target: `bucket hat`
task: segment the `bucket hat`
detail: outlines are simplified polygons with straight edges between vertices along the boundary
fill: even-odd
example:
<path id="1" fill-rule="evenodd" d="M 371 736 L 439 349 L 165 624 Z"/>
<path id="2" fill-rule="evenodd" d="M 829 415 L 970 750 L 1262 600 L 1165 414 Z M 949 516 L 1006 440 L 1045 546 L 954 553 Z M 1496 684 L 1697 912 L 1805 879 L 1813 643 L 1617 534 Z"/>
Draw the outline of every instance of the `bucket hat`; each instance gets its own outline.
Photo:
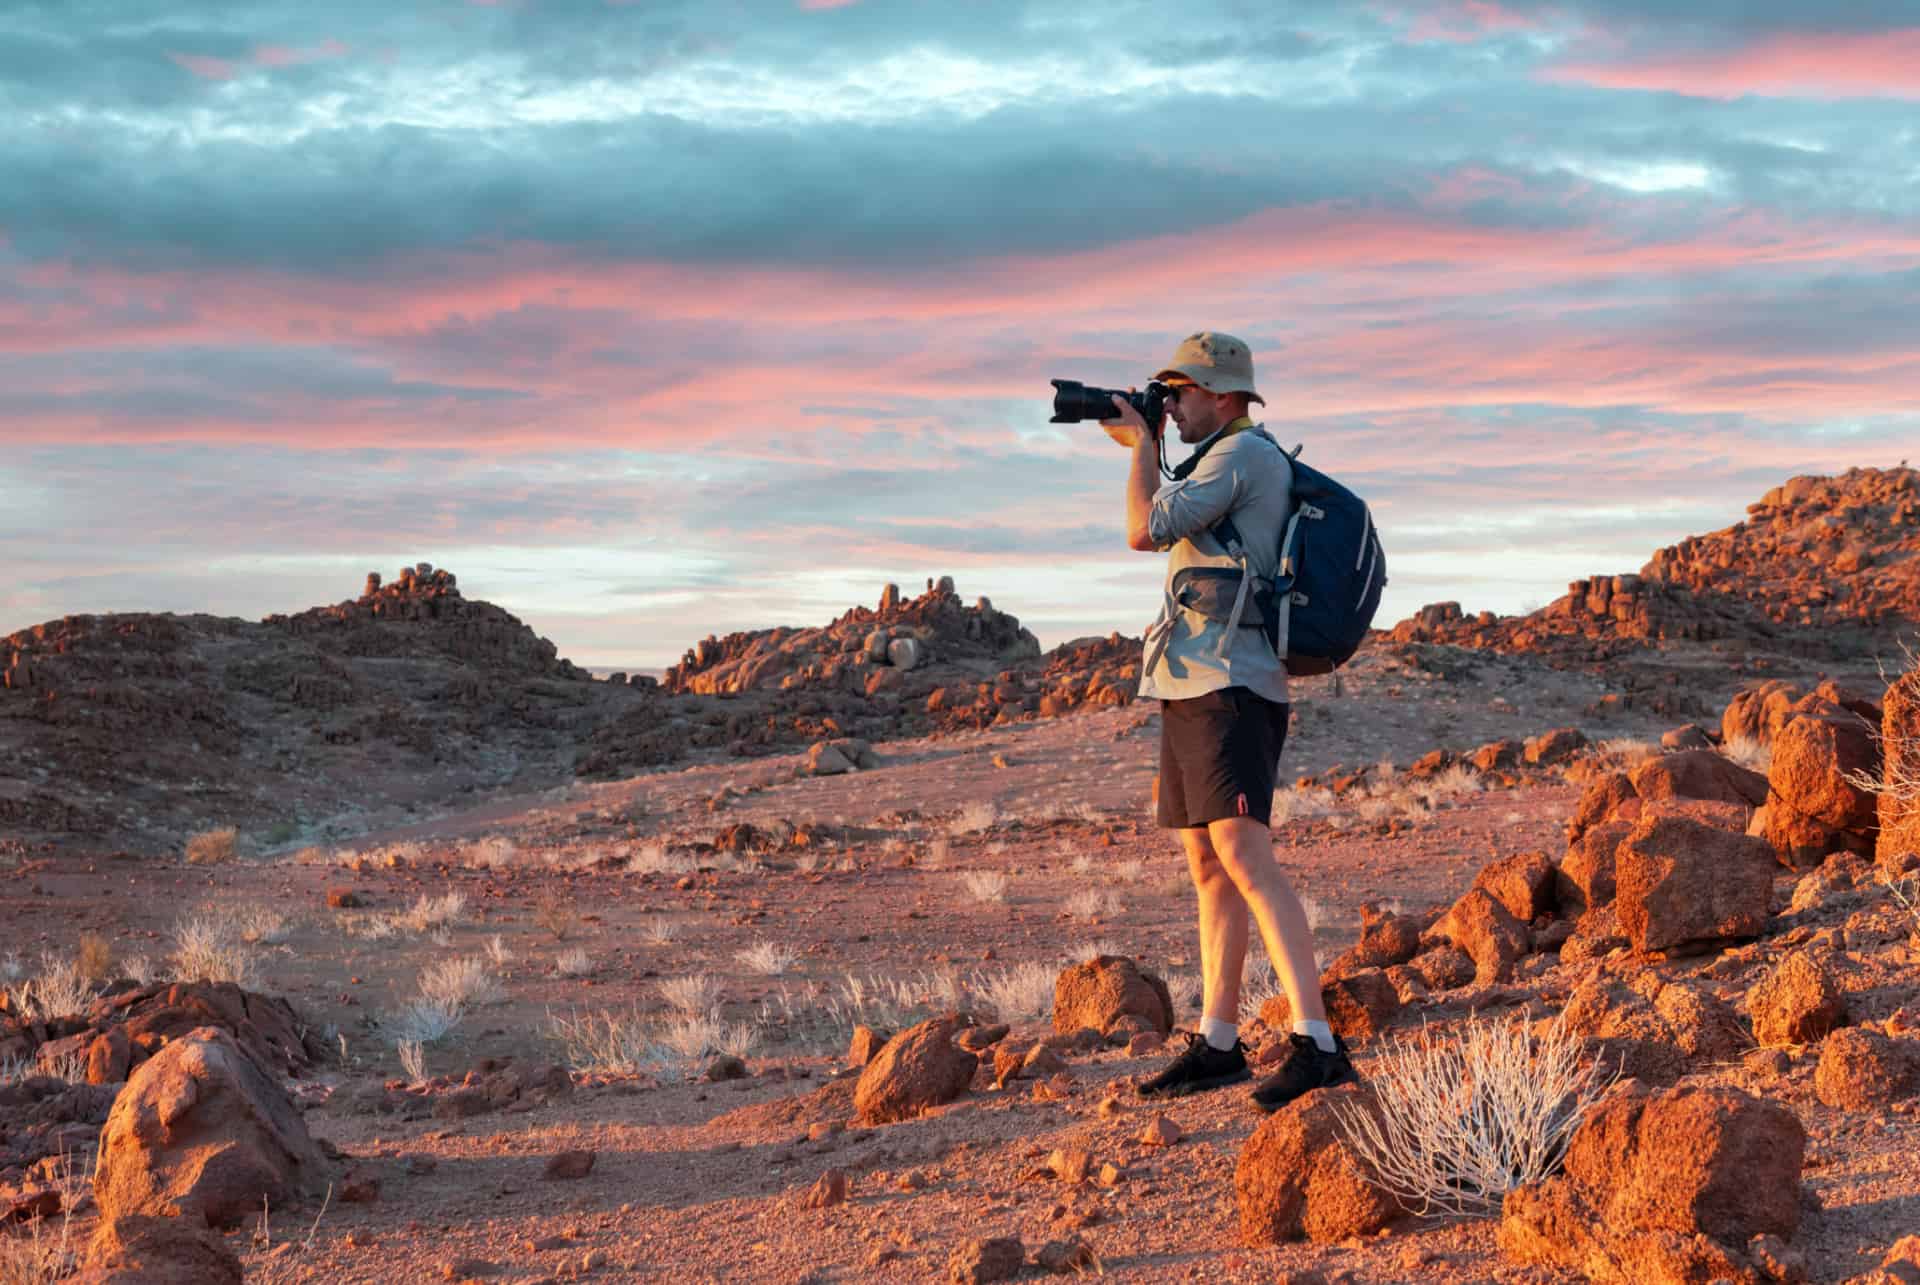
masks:
<path id="1" fill-rule="evenodd" d="M 1180 342 L 1169 363 L 1153 377 L 1163 380 L 1170 376 L 1183 377 L 1212 393 L 1245 392 L 1253 401 L 1265 405 L 1264 400 L 1255 389 L 1252 358 L 1249 346 L 1239 338 L 1219 332 L 1203 331 L 1194 333 Z"/>

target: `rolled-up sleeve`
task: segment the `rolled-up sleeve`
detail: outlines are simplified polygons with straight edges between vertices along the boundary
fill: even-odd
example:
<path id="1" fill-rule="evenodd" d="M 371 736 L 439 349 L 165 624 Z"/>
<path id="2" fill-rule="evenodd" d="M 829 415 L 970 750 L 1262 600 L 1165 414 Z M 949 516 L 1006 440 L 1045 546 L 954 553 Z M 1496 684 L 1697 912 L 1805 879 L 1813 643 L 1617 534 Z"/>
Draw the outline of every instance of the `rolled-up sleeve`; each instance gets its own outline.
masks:
<path id="1" fill-rule="evenodd" d="M 1240 492 L 1240 470 L 1234 466 L 1234 452 L 1223 443 L 1204 457 L 1192 475 L 1181 481 L 1169 484 L 1156 493 L 1148 514 L 1148 533 L 1157 550 L 1166 550 L 1182 539 L 1209 528 L 1232 508 Z"/>

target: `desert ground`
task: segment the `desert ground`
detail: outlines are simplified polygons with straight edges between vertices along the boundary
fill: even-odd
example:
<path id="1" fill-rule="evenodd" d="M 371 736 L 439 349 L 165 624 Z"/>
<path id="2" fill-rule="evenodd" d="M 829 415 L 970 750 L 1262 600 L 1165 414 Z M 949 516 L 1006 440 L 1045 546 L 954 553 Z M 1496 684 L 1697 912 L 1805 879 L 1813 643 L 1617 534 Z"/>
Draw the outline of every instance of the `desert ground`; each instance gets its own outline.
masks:
<path id="1" fill-rule="evenodd" d="M 310 1130 L 336 1155 L 327 1193 L 249 1218 L 225 1234 L 251 1279 L 354 1282 L 447 1280 L 914 1281 L 943 1278 L 954 1251 L 981 1237 L 1084 1246 L 1080 1269 L 1121 1280 L 1552 1281 L 1580 1276 L 1506 1262 L 1495 1241 L 1499 1218 L 1402 1217 L 1380 1233 L 1333 1243 L 1243 1244 L 1235 1213 L 1235 1160 L 1261 1118 L 1237 1089 L 1148 1104 L 1131 1089 L 1167 1052 L 1062 1044 L 1060 1071 L 996 1083 L 990 1053 L 967 1092 L 910 1120 L 866 1127 L 854 1118 L 849 1041 L 860 1024 L 887 1034 L 950 1009 L 1009 1024 L 1006 1047 L 1048 1038 L 1055 977 L 1068 963 L 1123 954 L 1167 978 L 1182 1025 L 1199 1019 L 1192 896 L 1176 846 L 1149 821 L 1158 713 L 1145 704 L 874 745 L 876 766 L 832 776 L 805 775 L 805 754 L 707 761 L 486 800 L 331 843 L 193 862 L 49 845 L 12 854 L 0 907 L 16 972 L 95 933 L 111 946 L 116 972 L 165 972 L 186 923 L 208 924 L 250 990 L 287 997 L 328 1053 L 287 1082 Z M 1417 780 L 1403 770 L 1423 754 L 1579 722 L 1596 744 L 1581 761 L 1651 754 L 1670 719 L 1624 711 L 1582 716 L 1607 690 L 1601 681 L 1494 656 L 1451 678 L 1382 652 L 1329 679 L 1300 680 L 1282 776 L 1314 780 L 1280 792 L 1275 849 L 1310 908 L 1323 961 L 1355 944 L 1364 902 L 1416 913 L 1447 905 L 1488 862 L 1531 850 L 1558 855 L 1580 788 L 1565 768 L 1492 787 L 1467 770 Z M 1813 1100 L 1811 1059 L 1795 1051 L 1783 1072 L 1732 1061 L 1704 1077 L 1789 1101 L 1809 1133 L 1802 1248 L 1813 1280 L 1843 1280 L 1873 1267 L 1896 1235 L 1920 1226 L 1920 1148 L 1910 1110 L 1864 1120 Z M 1522 985 L 1469 985 L 1431 997 L 1403 1026 L 1523 1011 L 1564 981 L 1565 964 Z M 1256 946 L 1243 1007 L 1256 1048 L 1276 1039 L 1252 1018 L 1275 985 Z M 804 1199 L 830 1169 L 844 1176 L 844 1200 L 815 1209 Z M 1048 1167 L 1058 1152 L 1086 1152 L 1092 1176 L 1070 1183 Z M 92 1232 L 82 1191 L 65 1232 L 77 1249 Z M 592 1153 L 584 1177 L 553 1177 L 555 1156 Z M 421 1022 L 422 996 L 452 997 L 452 1020 Z M 1712 973 L 1710 956 L 1669 966 L 1677 976 Z M 411 1033 L 421 1062 L 404 1067 L 397 1046 Z M 1357 1049 L 1363 1077 L 1386 1036 Z"/>

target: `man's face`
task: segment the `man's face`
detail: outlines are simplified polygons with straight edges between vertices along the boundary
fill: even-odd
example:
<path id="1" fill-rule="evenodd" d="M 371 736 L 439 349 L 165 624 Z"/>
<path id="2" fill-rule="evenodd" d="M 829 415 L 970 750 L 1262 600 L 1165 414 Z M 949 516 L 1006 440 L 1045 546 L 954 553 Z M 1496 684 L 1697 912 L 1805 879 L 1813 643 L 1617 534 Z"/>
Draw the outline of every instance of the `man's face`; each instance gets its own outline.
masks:
<path id="1" fill-rule="evenodd" d="M 1167 403 L 1168 417 L 1177 425 L 1179 440 L 1187 445 L 1203 441 L 1230 421 L 1228 399 L 1211 393 L 1192 383 L 1169 382 L 1170 396 Z"/>

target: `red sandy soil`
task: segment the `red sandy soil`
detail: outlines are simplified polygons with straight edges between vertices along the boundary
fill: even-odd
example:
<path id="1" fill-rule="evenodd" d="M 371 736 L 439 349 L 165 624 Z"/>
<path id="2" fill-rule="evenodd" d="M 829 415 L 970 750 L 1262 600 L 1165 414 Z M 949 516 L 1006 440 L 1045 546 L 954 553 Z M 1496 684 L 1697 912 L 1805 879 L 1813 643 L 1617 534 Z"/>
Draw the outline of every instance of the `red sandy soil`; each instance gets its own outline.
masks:
<path id="1" fill-rule="evenodd" d="M 1556 1276 L 1504 1262 L 1490 1221 L 1411 1221 L 1363 1243 L 1248 1249 L 1238 1243 L 1232 1180 L 1238 1150 L 1260 1119 L 1235 1088 L 1150 1108 L 1128 1084 L 1162 1062 L 1112 1049 L 1068 1057 L 1071 1086 L 1049 1100 L 1028 1081 L 973 1091 L 922 1119 L 871 1129 L 851 1125 L 851 1078 L 838 1099 L 810 1096 L 844 1074 L 847 1029 L 821 1010 L 849 973 L 907 979 L 931 1001 L 945 971 L 965 979 L 1032 960 L 1053 967 L 1101 942 L 1166 974 L 1196 974 L 1191 894 L 1175 844 L 1146 815 L 1158 715 L 1137 705 L 963 735 L 879 744 L 880 768 L 837 777 L 795 778 L 799 756 L 713 763 L 491 803 L 334 850 L 200 867 L 57 848 L 0 868 L 0 931 L 23 956 L 70 951 L 82 931 L 103 933 L 120 953 L 164 958 L 175 919 L 202 906 L 268 905 L 292 916 L 291 935 L 263 952 L 255 988 L 286 997 L 345 1048 L 345 1060 L 295 1085 L 311 1128 L 382 1184 L 376 1201 L 270 1211 L 270 1239 L 234 1232 L 251 1279 L 386 1283 L 449 1279 L 453 1263 L 498 1280 L 921 1281 L 941 1278 L 950 1250 L 972 1237 L 1086 1238 L 1116 1281 L 1259 1280 L 1307 1267 L 1359 1281 L 1550 1281 Z M 420 967 L 447 956 L 480 954 L 495 934 L 514 957 L 500 972 L 505 999 L 476 1010 L 425 1055 L 428 1074 L 455 1081 L 483 1059 L 555 1060 L 547 1016 L 605 1009 L 661 1016 L 660 978 L 706 972 L 720 983 L 728 1021 L 770 1021 L 740 1080 L 667 1082 L 589 1077 L 559 1102 L 461 1119 L 375 1115 L 354 1104 L 401 1070 L 379 1020 L 412 991 Z M 1411 911 L 1451 901 L 1490 858 L 1540 848 L 1557 857 L 1576 788 L 1555 782 L 1458 796 L 1391 837 L 1356 817 L 1354 804 L 1278 827 L 1276 849 L 1301 892 L 1319 904 L 1323 958 L 1354 942 L 1362 900 L 1396 897 Z M 1327 679 L 1298 684 L 1288 775 L 1394 760 L 1581 721 L 1592 735 L 1657 736 L 1663 722 L 1596 724 L 1577 715 L 1605 690 L 1592 678 L 1515 669 L 1488 657 L 1471 683 L 1362 664 L 1334 695 Z M 1920 1134 L 1912 1114 L 1846 1115 L 1815 1103 L 1808 1057 L 1765 1085 L 1734 1064 L 1719 1079 L 1788 1100 L 1809 1128 L 1809 1214 L 1800 1236 L 1818 1281 L 1866 1270 L 1894 1236 L 1920 1228 Z M 707 855 L 694 875 L 628 873 L 624 861 L 654 843 L 693 844 L 739 822 L 817 824 L 811 846 L 760 853 L 741 864 Z M 402 910 L 423 894 L 465 893 L 468 907 L 443 944 L 406 934 L 378 941 L 347 935 L 325 893 L 349 886 L 372 912 Z M 1054 1147 L 1081 1147 L 1123 1171 L 1113 1189 L 1028 1176 Z M 753 975 L 734 954 L 761 941 L 792 946 L 799 958 L 783 977 Z M 459 864 L 461 845 L 495 835 L 514 841 L 514 859 L 491 870 Z M 817 1211 L 798 1198 L 830 1166 L 849 1175 L 848 1203 Z M 592 1173 L 579 1181 L 544 1181 L 545 1160 L 570 1147 L 598 1153 Z M 1120 909 L 1084 922 L 1063 912 L 1068 897 L 1089 887 L 1115 893 Z M 1009 877 L 1004 904 L 972 900 L 961 878 L 979 869 Z M 1500 987 L 1426 1009 L 1439 1020 L 1512 1001 Z M 1177 1145 L 1155 1149 L 1133 1140 L 1157 1109 L 1185 1131 Z M 989 802 L 999 819 L 979 833 L 949 833 L 962 808 Z M 553 960 L 571 946 L 588 951 L 588 976 L 559 978 Z M 646 930 L 665 917 L 682 925 L 675 941 L 650 945 Z M 398 842 L 420 843 L 395 866 L 379 854 Z M 712 811 L 708 801 L 729 784 L 740 796 Z"/>

